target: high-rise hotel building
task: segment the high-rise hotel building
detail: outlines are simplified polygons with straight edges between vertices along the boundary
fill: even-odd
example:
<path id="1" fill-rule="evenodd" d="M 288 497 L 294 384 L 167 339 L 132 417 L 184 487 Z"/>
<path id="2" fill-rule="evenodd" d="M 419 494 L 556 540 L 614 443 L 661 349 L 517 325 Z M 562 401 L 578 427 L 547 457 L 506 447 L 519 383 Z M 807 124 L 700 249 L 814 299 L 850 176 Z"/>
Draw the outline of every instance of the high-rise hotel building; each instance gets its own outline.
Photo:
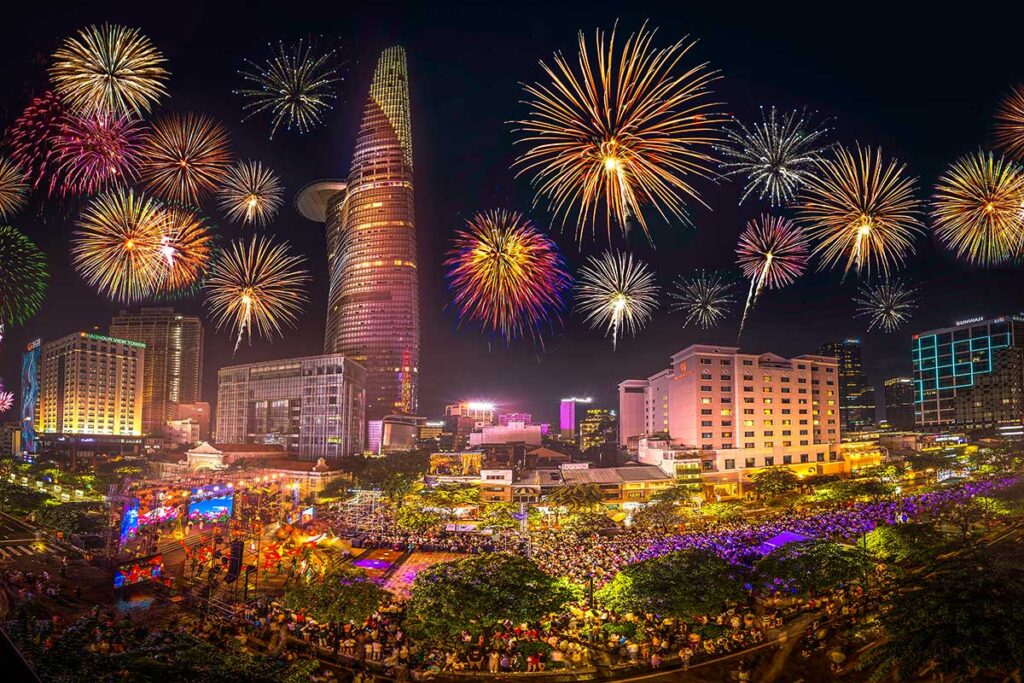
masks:
<path id="1" fill-rule="evenodd" d="M 38 393 L 34 421 L 35 432 L 44 437 L 48 435 L 94 437 L 137 437 L 142 435 L 143 376 L 145 345 L 139 342 L 80 332 L 42 345 L 38 365 Z"/>
<path id="2" fill-rule="evenodd" d="M 366 367 L 366 418 L 375 421 L 395 412 L 412 414 L 417 411 L 420 338 L 412 147 L 407 68 L 403 47 L 386 48 L 378 61 L 363 116 L 347 181 L 325 180 L 310 184 L 296 197 L 296 207 L 306 218 L 326 223 L 328 269 L 330 274 L 329 304 L 324 349 L 325 353 L 340 353 Z"/>
<path id="3" fill-rule="evenodd" d="M 362 453 L 365 418 L 365 369 L 340 354 L 323 355 L 224 367 L 219 371 L 216 428 L 216 443 L 221 444 L 257 443 L 282 445 L 289 452 L 304 460 L 333 459 Z"/>
<path id="4" fill-rule="evenodd" d="M 194 404 L 201 400 L 202 357 L 203 351 L 203 328 L 199 317 L 177 313 L 171 308 L 143 308 L 137 313 L 122 311 L 111 320 L 110 336 L 145 343 L 146 351 L 143 372 L 143 399 L 142 414 L 143 432 L 148 435 L 162 435 L 166 433 L 168 421 L 175 419 L 178 404 Z"/>
<path id="5" fill-rule="evenodd" d="M 841 439 L 836 358 L 807 354 L 789 359 L 771 353 L 747 354 L 734 347 L 692 345 L 673 355 L 669 367 L 645 380 L 630 380 L 620 385 L 620 414 L 636 414 L 635 395 L 624 388 L 645 389 L 643 436 L 664 435 L 681 451 L 696 452 L 700 459 L 702 478 L 726 496 L 740 492 L 753 469 L 787 465 L 800 475 L 843 471 L 839 446 Z M 641 436 L 627 433 L 624 438 Z"/>
<path id="6" fill-rule="evenodd" d="M 913 336 L 911 351 L 915 388 L 915 420 L 918 428 L 930 430 L 949 429 L 988 432 L 1007 431 L 1017 433 L 1024 418 L 1024 316 L 1012 315 L 989 319 L 977 318 L 960 321 L 953 326 L 921 332 Z"/>
<path id="7" fill-rule="evenodd" d="M 837 358 L 838 364 L 838 378 L 840 417 L 844 432 L 851 433 L 871 428 L 875 423 L 876 400 L 874 386 L 870 384 L 863 370 L 861 341 L 857 339 L 846 339 L 823 344 L 817 351 L 818 355 Z"/>

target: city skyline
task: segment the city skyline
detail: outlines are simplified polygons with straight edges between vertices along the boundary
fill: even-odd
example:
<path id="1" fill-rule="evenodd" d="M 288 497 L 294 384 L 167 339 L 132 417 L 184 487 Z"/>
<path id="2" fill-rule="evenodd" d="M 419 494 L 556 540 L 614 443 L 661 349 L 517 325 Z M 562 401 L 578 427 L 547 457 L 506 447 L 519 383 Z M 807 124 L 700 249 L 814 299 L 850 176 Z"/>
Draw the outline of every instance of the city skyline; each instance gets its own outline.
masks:
<path id="1" fill-rule="evenodd" d="M 505 205 L 527 211 L 547 228 L 551 221 L 542 207 L 530 212 L 531 194 L 527 182 L 512 180 L 503 169 L 515 154 L 507 121 L 522 115 L 513 84 L 538 77 L 537 61 L 555 46 L 568 47 L 578 26 L 567 14 L 556 13 L 527 46 L 517 42 L 517 58 L 467 60 L 490 42 L 507 40 L 495 19 L 467 10 L 457 16 L 461 44 L 432 40 L 441 30 L 436 21 L 425 23 L 422 34 L 412 30 L 425 16 L 415 11 L 387 15 L 379 22 L 358 13 L 343 41 L 353 63 L 341 102 L 326 116 L 327 128 L 300 137 L 280 135 L 267 144 L 264 130 L 253 122 L 239 123 L 238 102 L 217 97 L 218 84 L 232 82 L 236 62 L 264 37 L 277 36 L 281 27 L 253 20 L 253 40 L 233 44 L 203 86 L 195 76 L 209 56 L 199 44 L 193 53 L 172 54 L 178 75 L 175 108 L 207 107 L 231 128 L 242 152 L 255 151 L 280 170 L 290 195 L 314 178 L 338 173 L 349 159 L 362 112 L 358 105 L 372 78 L 372 64 L 381 49 L 394 42 L 406 45 L 412 72 L 412 129 L 418 145 L 416 166 L 421 307 L 423 323 L 422 415 L 438 415 L 447 403 L 478 395 L 534 411 L 543 422 L 557 419 L 557 400 L 565 394 L 592 395 L 602 405 L 615 405 L 617 385 L 690 343 L 733 344 L 738 318 L 735 314 L 722 329 L 705 332 L 681 329 L 681 319 L 663 309 L 639 337 L 623 339 L 617 352 L 575 319 L 541 351 L 523 343 L 509 350 L 470 329 L 457 329 L 439 264 L 452 231 L 476 210 Z M 663 31 L 702 37 L 695 53 L 723 68 L 722 97 L 736 114 L 751 117 L 757 109 L 737 85 L 750 84 L 758 102 L 810 108 L 849 139 L 888 144 L 900 140 L 894 150 L 928 186 L 954 156 L 991 141 L 989 113 L 1015 77 L 1010 67 L 973 79 L 982 107 L 943 106 L 943 120 L 917 129 L 912 116 L 941 98 L 926 80 L 907 93 L 899 77 L 882 73 L 867 80 L 852 68 L 853 59 L 823 45 L 786 47 L 759 35 L 757 14 L 746 15 L 726 32 L 716 29 L 714 12 L 697 8 L 682 14 L 657 13 Z M 958 319 L 1014 313 L 1021 308 L 1010 268 L 976 271 L 957 263 L 928 236 L 918 240 L 906 274 L 920 290 L 920 307 L 907 326 L 894 334 L 866 333 L 866 321 L 853 318 L 855 285 L 823 273 L 810 273 L 787 290 L 764 298 L 752 313 L 742 346 L 745 351 L 799 354 L 834 338 L 862 337 L 866 372 L 878 390 L 886 377 L 910 374 L 909 353 L 912 332 L 948 326 Z M 311 299 L 297 329 L 283 340 L 257 341 L 232 355 L 228 336 L 208 333 L 203 398 L 214 402 L 218 366 L 322 353 L 328 283 L 323 234 L 285 205 L 274 227 L 294 239 L 315 273 Z M 715 211 L 695 211 L 696 230 L 653 220 L 657 251 L 634 239 L 630 246 L 653 263 L 662 287 L 705 260 L 728 266 L 736 234 L 757 209 L 752 204 L 735 207 L 741 187 L 736 183 L 705 187 Z M 27 215 L 16 221 L 50 256 L 54 282 L 42 313 L 25 327 L 9 329 L 3 346 L 20 351 L 34 337 L 52 338 L 76 329 L 102 329 L 119 308 L 90 293 L 72 298 L 68 294 L 83 291 L 59 246 L 70 229 L 70 220 L 55 219 L 43 225 Z M 569 234 L 553 230 L 572 266 L 600 250 L 601 241 L 575 249 Z M 595 12 L 589 23 L 603 26 L 617 17 L 630 28 L 639 24 L 647 13 Z M 137 22 L 156 38 L 170 40 L 182 27 L 141 18 Z M 19 353 L 0 353 L 0 374 L 16 387 Z M 18 35 L 19 53 L 48 52 L 52 39 Z M 56 36 L 92 19 L 85 12 L 69 14 L 53 32 Z M 37 70 L 26 83 L 6 83 L 9 95 L 45 80 Z M 936 150 L 935 137 L 951 127 L 963 136 Z M 885 30 L 897 32 L 915 18 L 897 12 Z M 462 93 L 467 82 L 473 82 L 472 96 L 459 96 L 457 108 L 437 93 Z M 971 72 L 973 61 L 962 56 L 942 68 Z M 202 313 L 195 302 L 172 302 L 184 314 Z M 806 78 L 813 61 L 835 76 Z M 229 17 L 214 12 L 208 31 L 216 31 Z M 857 99 L 836 88 L 840 80 L 859 93 Z M 778 71 L 796 63 L 800 76 Z M 729 52 L 741 38 L 751 46 Z M 799 24 L 784 30 L 798 33 L 806 28 Z M 836 30 L 857 32 L 854 24 Z"/>

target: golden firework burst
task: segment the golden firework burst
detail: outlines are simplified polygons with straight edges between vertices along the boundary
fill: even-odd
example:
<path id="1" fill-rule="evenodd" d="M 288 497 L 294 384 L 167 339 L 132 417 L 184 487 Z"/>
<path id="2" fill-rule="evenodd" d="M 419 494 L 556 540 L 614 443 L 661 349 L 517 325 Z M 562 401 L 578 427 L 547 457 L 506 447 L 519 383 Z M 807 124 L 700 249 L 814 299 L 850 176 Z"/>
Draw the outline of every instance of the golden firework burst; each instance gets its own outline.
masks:
<path id="1" fill-rule="evenodd" d="M 265 226 L 277 213 L 282 202 L 283 187 L 277 175 L 270 169 L 255 161 L 244 161 L 233 166 L 219 192 L 219 204 L 230 220 L 261 226 Z"/>
<path id="2" fill-rule="evenodd" d="M 168 200 L 187 203 L 196 201 L 217 188 L 227 175 L 231 162 L 228 134 L 222 126 L 206 115 L 189 113 L 185 116 L 171 115 L 158 120 L 147 137 L 143 152 L 144 160 L 141 169 L 142 181 L 155 193 Z"/>
<path id="3" fill-rule="evenodd" d="M 10 218 L 23 208 L 27 200 L 27 195 L 29 187 L 25 174 L 18 165 L 6 159 L 0 159 L 0 218 Z"/>
<path id="4" fill-rule="evenodd" d="M 530 174 L 539 197 L 544 196 L 563 225 L 573 216 L 579 241 L 589 224 L 593 229 L 603 208 L 610 240 L 613 223 L 626 232 L 632 220 L 651 238 L 642 207 L 651 206 L 666 220 L 671 216 L 686 222 L 685 197 L 702 203 L 691 177 L 712 177 L 716 161 L 712 158 L 713 144 L 720 141 L 720 125 L 726 118 L 711 111 L 718 105 L 708 100 L 710 85 L 719 76 L 704 63 L 682 68 L 681 62 L 695 43 L 684 39 L 660 50 L 652 46 L 655 33 L 644 24 L 638 32 L 629 36 L 621 50 L 617 50 L 615 28 L 609 38 L 600 30 L 596 32 L 593 55 L 582 32 L 578 36 L 579 51 L 577 69 L 560 53 L 555 53 L 553 66 L 540 62 L 549 82 L 523 86 L 528 96 L 529 118 L 517 122 L 518 142 L 528 148 L 514 163 L 518 175 Z"/>
<path id="5" fill-rule="evenodd" d="M 160 219 L 160 245 L 159 249 L 162 262 L 161 291 L 172 292 L 197 286 L 208 269 L 212 248 L 213 238 L 204 221 L 194 211 L 174 206 L 163 208 Z"/>

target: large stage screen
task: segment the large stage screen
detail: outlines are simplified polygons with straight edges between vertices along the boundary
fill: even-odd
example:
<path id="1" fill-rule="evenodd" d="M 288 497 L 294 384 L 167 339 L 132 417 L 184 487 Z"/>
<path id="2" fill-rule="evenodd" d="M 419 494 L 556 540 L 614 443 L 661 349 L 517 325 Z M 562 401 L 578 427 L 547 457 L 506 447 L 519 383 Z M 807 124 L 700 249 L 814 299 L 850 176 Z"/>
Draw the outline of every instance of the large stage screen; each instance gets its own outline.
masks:
<path id="1" fill-rule="evenodd" d="M 221 522 L 230 519 L 233 512 L 234 494 L 230 491 L 219 491 L 220 487 L 201 487 L 192 490 L 188 511 L 188 520 L 194 522 Z"/>

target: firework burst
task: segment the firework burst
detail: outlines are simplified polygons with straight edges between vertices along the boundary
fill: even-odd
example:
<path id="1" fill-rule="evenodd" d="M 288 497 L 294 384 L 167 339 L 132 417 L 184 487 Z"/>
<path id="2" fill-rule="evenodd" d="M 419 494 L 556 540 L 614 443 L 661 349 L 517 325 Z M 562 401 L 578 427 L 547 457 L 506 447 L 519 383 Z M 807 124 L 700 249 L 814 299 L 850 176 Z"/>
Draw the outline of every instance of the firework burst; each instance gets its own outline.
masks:
<path id="1" fill-rule="evenodd" d="M 862 286 L 858 296 L 853 299 L 858 306 L 857 315 L 870 318 L 868 332 L 877 327 L 886 332 L 892 332 L 900 328 L 909 318 L 916 306 L 914 299 L 915 290 L 905 287 L 900 280 L 885 280 L 874 286 Z"/>
<path id="2" fill-rule="evenodd" d="M 978 152 L 955 161 L 938 181 L 932 203 L 933 229 L 939 240 L 959 257 L 972 264 L 987 266 L 1003 263 L 1020 254 L 1024 237 L 1024 169 L 1003 157 L 997 158 L 991 153 Z"/>
<path id="3" fill-rule="evenodd" d="M 226 178 L 219 194 L 219 205 L 231 220 L 263 227 L 276 215 L 282 202 L 283 188 L 278 176 L 270 169 L 255 161 L 244 161 L 233 166 Z"/>
<path id="4" fill-rule="evenodd" d="M 8 226 L 0 226 L 0 334 L 5 325 L 21 325 L 37 313 L 45 297 L 48 279 L 45 256 L 33 242 L 16 229 Z"/>
<path id="5" fill-rule="evenodd" d="M 110 24 L 90 26 L 80 30 L 77 37 L 67 37 L 53 56 L 53 63 L 49 71 L 54 89 L 71 109 L 80 115 L 138 116 L 148 111 L 166 92 L 164 84 L 169 74 L 161 65 L 166 61 L 149 39 L 136 29 Z"/>
<path id="6" fill-rule="evenodd" d="M 15 398 L 14 394 L 5 390 L 3 384 L 2 380 L 0 380 L 0 414 L 4 414 L 14 406 Z"/>
<path id="7" fill-rule="evenodd" d="M 670 294 L 672 311 L 686 313 L 684 327 L 694 324 L 703 329 L 708 329 L 716 326 L 725 318 L 735 300 L 733 292 L 734 284 L 723 273 L 700 271 L 689 278 L 678 278 Z"/>
<path id="8" fill-rule="evenodd" d="M 162 208 L 159 218 L 160 239 L 158 248 L 162 263 L 160 282 L 160 290 L 164 292 L 172 292 L 197 286 L 208 269 L 212 248 L 213 239 L 204 221 L 193 211 L 174 206 Z"/>
<path id="9" fill-rule="evenodd" d="M 590 256 L 579 272 L 577 287 L 577 307 L 593 330 L 603 326 L 606 336 L 611 334 L 614 350 L 624 329 L 634 336 L 650 319 L 658 306 L 657 296 L 659 291 L 654 275 L 644 263 L 623 252 L 606 251 L 599 257 Z"/>
<path id="10" fill-rule="evenodd" d="M 337 68 L 335 50 L 319 51 L 313 43 L 301 41 L 290 46 L 279 42 L 270 59 L 260 64 L 246 59 L 246 68 L 240 72 L 246 86 L 234 92 L 244 98 L 244 121 L 265 112 L 271 116 L 271 139 L 282 124 L 289 130 L 294 128 L 302 134 L 322 125 L 324 114 L 330 110 L 336 97 L 336 86 L 342 80 Z"/>
<path id="11" fill-rule="evenodd" d="M 761 111 L 762 121 L 749 126 L 739 121 L 726 131 L 727 143 L 718 148 L 723 158 L 722 168 L 726 176 L 745 176 L 746 182 L 740 204 L 755 192 L 760 200 L 768 200 L 773 207 L 791 202 L 808 175 L 814 172 L 815 163 L 824 149 L 823 140 L 827 130 L 812 127 L 805 114 L 796 110 L 780 115 L 774 106 L 766 114 L 763 107 Z"/>
<path id="12" fill-rule="evenodd" d="M 684 198 L 702 201 L 691 183 L 691 176 L 712 177 L 712 144 L 719 141 L 719 126 L 725 119 L 709 110 L 717 105 L 707 101 L 710 83 L 719 76 L 704 63 L 684 69 L 678 66 L 694 43 L 682 40 L 662 50 L 652 47 L 654 32 L 645 25 L 616 51 L 614 28 L 609 39 L 603 31 L 596 31 L 593 55 L 582 32 L 578 36 L 579 51 L 577 69 L 559 53 L 554 54 L 554 66 L 540 62 L 549 82 L 524 86 L 530 118 L 517 122 L 518 142 L 528 148 L 514 163 L 518 175 L 530 174 L 539 197 L 546 197 L 554 214 L 561 217 L 562 226 L 574 215 L 578 240 L 582 241 L 588 223 L 595 229 L 598 216 L 603 210 L 610 238 L 613 224 L 625 232 L 633 220 L 650 240 L 650 232 L 641 207 L 652 204 L 665 221 L 671 215 L 685 222 Z"/>
<path id="13" fill-rule="evenodd" d="M 144 129 L 140 121 L 124 117 L 115 117 L 100 114 L 81 117 L 74 115 L 65 116 L 59 132 L 55 135 L 52 143 L 56 158 L 57 186 L 64 195 L 89 195 L 106 189 L 115 184 L 132 183 L 137 179 L 144 138 Z"/>
<path id="14" fill-rule="evenodd" d="M 821 269 L 844 262 L 844 277 L 852 269 L 869 275 L 874 267 L 888 277 L 890 269 L 901 265 L 917 234 L 924 232 L 920 218 L 921 205 L 914 195 L 916 179 L 905 176 L 905 166 L 891 159 L 887 165 L 883 161 L 881 149 L 861 148 L 858 144 L 856 154 L 836 145 L 832 157 L 817 159 L 815 172 L 806 177 L 799 215 L 810 239 L 816 243 L 812 253 L 821 256 Z"/>
<path id="15" fill-rule="evenodd" d="M 1003 99 L 998 108 L 995 116 L 996 122 L 995 128 L 996 140 L 999 146 L 1014 158 L 1021 159 L 1024 155 L 1024 85 L 1019 84 L 1012 86 L 1009 94 Z"/>
<path id="16" fill-rule="evenodd" d="M 60 131 L 65 112 L 63 104 L 55 93 L 49 91 L 33 99 L 5 133 L 5 144 L 9 150 L 11 159 L 18 165 L 33 188 L 39 188 L 45 178 L 51 179 L 48 191 L 52 194 L 56 183 L 53 142 Z"/>
<path id="17" fill-rule="evenodd" d="M 27 200 L 26 197 L 29 187 L 24 173 L 18 165 L 6 159 L 0 159 L 0 218 L 10 218 L 23 208 Z"/>
<path id="18" fill-rule="evenodd" d="M 809 247 L 806 239 L 801 230 L 790 220 L 763 214 L 759 219 L 751 220 L 739 239 L 737 247 L 737 264 L 750 281 L 750 285 L 739 330 L 741 336 L 749 312 L 755 304 L 763 289 L 779 289 L 790 284 L 805 271 L 808 259 Z"/>
<path id="19" fill-rule="evenodd" d="M 537 340 L 544 326 L 560 320 L 565 306 L 563 297 L 571 287 L 572 280 L 554 243 L 517 211 L 495 210 L 474 215 L 463 230 L 457 231 L 446 263 L 450 288 L 454 292 L 453 301 L 462 319 L 480 323 L 486 329 L 500 334 L 508 341 L 529 335 Z"/>
<path id="20" fill-rule="evenodd" d="M 224 128 L 207 116 L 190 113 L 184 116 L 172 115 L 157 121 L 146 138 L 141 176 L 149 188 L 165 199 L 184 203 L 193 202 L 212 191 L 227 177 L 231 161 L 228 135 Z"/>
<path id="21" fill-rule="evenodd" d="M 160 250 L 163 224 L 162 210 L 158 202 L 129 190 L 117 190 L 97 196 L 84 210 L 72 241 L 72 254 L 74 265 L 81 276 L 102 294 L 113 300 L 128 304 L 140 301 L 152 295 L 164 280 L 164 261 Z"/>
<path id="22" fill-rule="evenodd" d="M 236 352 L 245 336 L 251 339 L 254 328 L 259 335 L 270 338 L 275 333 L 282 336 L 281 328 L 283 324 L 294 325 L 305 299 L 304 287 L 309 278 L 307 272 L 301 268 L 304 258 L 288 254 L 287 244 L 275 244 L 269 238 L 255 237 L 247 242 L 235 241 L 214 260 L 210 275 L 204 286 L 208 293 L 206 302 L 218 328 L 228 326 L 236 337 Z"/>

